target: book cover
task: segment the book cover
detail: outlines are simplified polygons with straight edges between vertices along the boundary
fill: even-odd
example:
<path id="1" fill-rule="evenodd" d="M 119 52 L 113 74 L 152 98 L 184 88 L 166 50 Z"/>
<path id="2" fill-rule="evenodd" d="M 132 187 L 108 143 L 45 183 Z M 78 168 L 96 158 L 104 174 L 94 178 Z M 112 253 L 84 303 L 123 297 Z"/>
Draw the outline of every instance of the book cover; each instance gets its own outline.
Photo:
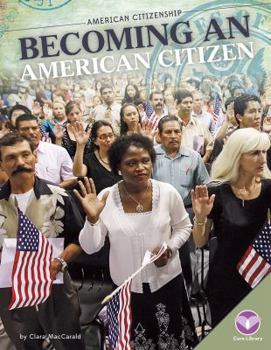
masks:
<path id="1" fill-rule="evenodd" d="M 86 99 L 95 96 L 103 81 L 110 80 L 114 86 L 117 98 L 121 101 L 127 82 L 138 84 L 142 98 L 146 98 L 152 90 L 161 90 L 169 93 L 169 100 L 174 90 L 187 84 L 197 87 L 204 81 L 204 94 L 206 101 L 214 100 L 214 96 L 219 95 L 223 101 L 229 96 L 230 90 L 241 86 L 247 92 L 255 93 L 267 99 L 271 84 L 271 0 L 225 0 L 180 2 L 175 0 L 141 0 L 132 2 L 125 0 L 0 0 L 0 95 L 1 107 L 9 107 L 18 102 L 26 90 L 33 93 L 41 88 L 56 89 L 60 86 L 67 86 L 75 99 L 84 96 L 86 109 L 91 109 L 91 103 Z M 267 296 L 270 292 L 270 278 L 266 278 L 264 282 L 243 301 L 242 308 L 257 311 L 262 323 L 259 333 L 248 337 L 240 335 L 234 327 L 234 320 L 238 313 L 242 311 L 239 307 L 219 326 L 216 333 L 212 333 L 198 346 L 199 350 L 218 345 L 220 349 L 237 348 L 265 349 L 270 337 L 267 324 L 271 324 L 264 307 Z M 88 89 L 88 94 L 84 93 Z"/>

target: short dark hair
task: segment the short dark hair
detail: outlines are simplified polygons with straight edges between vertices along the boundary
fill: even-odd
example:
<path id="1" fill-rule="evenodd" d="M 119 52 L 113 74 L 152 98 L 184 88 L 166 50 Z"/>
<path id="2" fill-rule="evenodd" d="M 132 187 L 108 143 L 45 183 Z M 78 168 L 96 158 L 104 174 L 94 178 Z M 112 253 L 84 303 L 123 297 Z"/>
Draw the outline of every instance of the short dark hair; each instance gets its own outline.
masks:
<path id="1" fill-rule="evenodd" d="M 139 118 L 139 122 L 141 125 L 141 117 L 137 106 L 133 103 L 126 103 L 121 107 L 120 112 L 120 135 L 125 135 L 128 130 L 127 124 L 125 123 L 123 119 L 124 117 L 124 110 L 129 106 L 135 107 L 138 113 Z"/>
<path id="2" fill-rule="evenodd" d="M 16 121 L 15 125 L 17 130 L 19 129 L 19 126 L 20 122 L 34 120 L 38 123 L 38 119 L 33 115 L 31 113 L 29 114 L 24 114 L 20 116 L 16 119 Z"/>
<path id="3" fill-rule="evenodd" d="M 25 113 L 23 114 L 31 114 L 30 108 L 29 110 L 28 107 L 25 106 L 20 104 L 17 104 L 13 106 L 8 112 L 8 117 L 10 121 L 12 116 L 12 115 L 14 111 L 21 110 Z"/>
<path id="4" fill-rule="evenodd" d="M 173 121 L 177 121 L 180 126 L 181 131 L 182 129 L 182 124 L 180 120 L 181 119 L 176 116 L 168 116 L 168 115 L 163 117 L 159 120 L 158 125 L 158 131 L 160 135 L 163 131 L 163 126 L 165 123 Z"/>
<path id="5" fill-rule="evenodd" d="M 113 92 L 113 88 L 112 85 L 108 84 L 105 84 L 101 86 L 100 89 L 100 94 L 102 95 L 103 90 L 107 89 L 111 89 Z"/>
<path id="6" fill-rule="evenodd" d="M 15 132 L 14 132 L 4 135 L 0 140 L 0 161 L 2 161 L 2 157 L 1 152 L 2 147 L 10 146 L 14 146 L 17 142 L 18 143 L 26 141 L 29 143 L 32 153 L 34 150 L 34 146 L 30 140 L 30 139 L 25 136 L 19 134 Z"/>
<path id="7" fill-rule="evenodd" d="M 177 104 L 181 103 L 183 99 L 188 98 L 186 97 L 191 97 L 193 100 L 193 96 L 192 92 L 187 89 L 181 89 L 177 90 L 175 95 L 176 101 Z"/>
<path id="8" fill-rule="evenodd" d="M 253 101 L 259 102 L 261 105 L 261 101 L 258 96 L 254 95 L 253 95 L 244 94 L 240 96 L 235 98 L 234 103 L 234 115 L 238 124 L 239 125 L 240 125 L 240 121 L 238 120 L 237 115 L 238 114 L 241 116 L 243 116 L 247 107 L 248 103 L 248 102 Z"/>
<path id="9" fill-rule="evenodd" d="M 124 155 L 127 151 L 130 146 L 134 146 L 138 148 L 142 148 L 149 153 L 152 162 L 154 165 L 156 154 L 152 142 L 148 138 L 138 134 L 129 135 L 123 136 L 116 140 L 111 146 L 108 152 L 109 158 L 109 162 L 113 173 L 117 175 L 118 173 L 120 164 Z"/>
<path id="10" fill-rule="evenodd" d="M 164 99 L 164 95 L 162 91 L 159 91 L 157 90 L 152 92 L 151 93 L 149 97 L 150 101 L 151 99 L 152 101 L 153 95 L 158 94 L 162 95 Z"/>

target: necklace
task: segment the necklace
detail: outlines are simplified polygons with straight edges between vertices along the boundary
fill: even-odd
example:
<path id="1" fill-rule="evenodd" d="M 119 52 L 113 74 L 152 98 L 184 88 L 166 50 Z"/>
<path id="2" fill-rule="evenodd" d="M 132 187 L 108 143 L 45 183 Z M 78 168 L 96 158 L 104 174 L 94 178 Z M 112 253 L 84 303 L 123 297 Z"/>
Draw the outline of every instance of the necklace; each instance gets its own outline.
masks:
<path id="1" fill-rule="evenodd" d="M 235 186 L 234 185 L 232 186 L 235 190 L 239 198 L 240 198 L 242 202 L 242 206 L 243 208 L 245 204 L 245 200 L 247 200 L 247 196 L 251 195 L 256 188 L 257 184 L 258 183 L 254 183 L 250 190 L 246 189 L 245 186 L 242 188 L 238 188 Z"/>
<path id="2" fill-rule="evenodd" d="M 136 203 L 137 203 L 136 209 L 135 207 L 136 212 L 141 213 L 144 211 L 144 207 L 142 203 L 138 201 L 130 194 L 126 188 L 125 184 L 124 183 L 123 181 L 123 187 L 128 196 Z M 147 192 L 150 186 L 150 184 L 148 181 L 148 185 L 145 191 L 144 190 L 144 195 Z"/>
<path id="3" fill-rule="evenodd" d="M 102 162 L 103 163 L 107 165 L 109 165 L 109 162 L 105 162 L 101 156 L 99 151 L 98 149 L 98 153 L 99 157 Z"/>

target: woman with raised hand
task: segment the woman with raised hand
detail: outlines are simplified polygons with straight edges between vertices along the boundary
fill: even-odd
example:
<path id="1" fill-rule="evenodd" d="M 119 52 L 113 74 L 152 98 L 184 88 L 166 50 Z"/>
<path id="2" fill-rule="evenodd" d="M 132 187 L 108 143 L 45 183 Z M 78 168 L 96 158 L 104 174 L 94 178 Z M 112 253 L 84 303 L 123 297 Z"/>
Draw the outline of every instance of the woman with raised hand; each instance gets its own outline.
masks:
<path id="1" fill-rule="evenodd" d="M 153 130 L 152 123 L 148 122 L 147 120 L 143 122 L 141 121 L 141 117 L 138 108 L 132 103 L 126 103 L 121 107 L 120 114 L 120 134 L 121 136 L 126 135 L 130 135 L 135 133 L 140 134 L 147 137 L 152 141 L 153 141 L 155 135 L 155 131 Z"/>
<path id="2" fill-rule="evenodd" d="M 165 241 L 168 247 L 160 258 L 146 267 L 142 272 L 133 279 L 131 286 L 132 327 L 131 332 L 131 348 L 166 349 L 190 349 L 197 343 L 192 316 L 190 310 L 184 285 L 178 250 L 189 238 L 191 230 L 191 224 L 180 195 L 171 185 L 151 179 L 152 170 L 155 159 L 155 153 L 151 141 L 147 138 L 137 134 L 122 137 L 114 142 L 109 151 L 109 163 L 114 174 L 121 172 L 123 180 L 111 187 L 103 190 L 97 197 L 93 180 L 85 178 L 84 183 L 80 182 L 81 193 L 74 191 L 86 214 L 86 221 L 79 238 L 81 246 L 89 255 L 99 251 L 104 243 L 107 234 L 110 242 L 109 264 L 111 277 L 116 286 L 120 285 L 140 267 L 147 249 L 155 254 Z"/>
<path id="3" fill-rule="evenodd" d="M 67 117 L 68 122 L 64 128 L 56 124 L 54 130 L 55 137 L 56 141 L 56 144 L 63 146 L 68 152 L 72 159 L 74 158 L 76 150 L 76 138 L 74 132 L 74 125 L 77 123 L 81 123 L 86 133 L 89 135 L 88 131 L 91 129 L 91 124 L 83 122 L 82 117 L 82 111 L 79 103 L 74 101 L 69 101 L 65 107 L 65 113 Z M 89 137 L 85 146 L 84 151 L 84 155 L 90 151 L 91 141 L 90 137 Z"/>
<path id="4" fill-rule="evenodd" d="M 67 123 L 67 120 L 65 112 L 65 103 L 62 99 L 58 99 L 53 101 L 52 107 L 53 115 L 52 119 L 46 119 L 41 125 L 41 130 L 43 134 L 48 135 L 53 143 L 55 143 L 56 139 L 54 130 L 55 126 L 59 126 L 57 127 L 62 128 L 64 129 Z"/>
<path id="5" fill-rule="evenodd" d="M 210 187 L 198 186 L 192 192 L 192 198 L 193 210 L 195 214 L 193 232 L 194 241 L 198 247 L 202 247 L 208 242 L 210 229 L 213 223 L 215 237 L 217 235 L 217 248 L 210 267 L 207 285 L 207 294 L 211 312 L 212 326 L 216 325 L 250 292 L 251 287 L 239 273 L 237 266 L 249 246 L 254 240 L 264 224 L 267 217 L 268 209 L 271 205 L 271 186 L 270 173 L 266 164 L 266 152 L 270 146 L 269 136 L 252 128 L 244 128 L 236 131 L 228 138 L 221 153 L 213 164 L 211 175 L 214 182 Z"/>
<path id="6" fill-rule="evenodd" d="M 102 120 L 94 123 L 91 130 L 85 131 L 83 125 L 78 122 L 74 124 L 72 128 L 77 144 L 75 155 L 74 157 L 73 170 L 74 175 L 78 177 L 82 177 L 86 176 L 92 178 L 95 184 L 97 193 L 98 193 L 105 188 L 111 186 L 121 179 L 121 176 L 112 172 L 109 162 L 108 153 L 110 147 L 116 138 L 111 124 Z M 92 144 L 92 150 L 84 155 L 86 145 L 88 142 L 90 136 Z"/>

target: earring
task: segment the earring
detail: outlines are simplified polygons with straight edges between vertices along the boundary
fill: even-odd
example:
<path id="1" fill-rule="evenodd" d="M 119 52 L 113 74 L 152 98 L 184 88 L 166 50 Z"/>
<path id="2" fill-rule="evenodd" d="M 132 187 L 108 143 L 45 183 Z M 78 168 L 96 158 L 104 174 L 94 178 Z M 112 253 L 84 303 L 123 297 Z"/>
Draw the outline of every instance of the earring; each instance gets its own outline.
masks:
<path id="1" fill-rule="evenodd" d="M 122 174 L 120 170 L 118 170 L 118 173 L 121 177 L 122 175 Z"/>

